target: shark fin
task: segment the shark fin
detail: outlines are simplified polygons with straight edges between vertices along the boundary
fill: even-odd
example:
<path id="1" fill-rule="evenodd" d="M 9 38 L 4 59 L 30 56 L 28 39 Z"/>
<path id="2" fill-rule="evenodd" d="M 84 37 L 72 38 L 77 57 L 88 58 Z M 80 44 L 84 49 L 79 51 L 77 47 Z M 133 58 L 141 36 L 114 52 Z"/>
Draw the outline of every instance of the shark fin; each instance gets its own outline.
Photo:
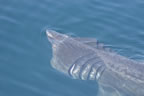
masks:
<path id="1" fill-rule="evenodd" d="M 73 38 L 76 40 L 90 46 L 94 48 L 103 50 L 111 52 L 112 50 L 106 46 L 102 43 L 100 43 L 94 38 Z"/>

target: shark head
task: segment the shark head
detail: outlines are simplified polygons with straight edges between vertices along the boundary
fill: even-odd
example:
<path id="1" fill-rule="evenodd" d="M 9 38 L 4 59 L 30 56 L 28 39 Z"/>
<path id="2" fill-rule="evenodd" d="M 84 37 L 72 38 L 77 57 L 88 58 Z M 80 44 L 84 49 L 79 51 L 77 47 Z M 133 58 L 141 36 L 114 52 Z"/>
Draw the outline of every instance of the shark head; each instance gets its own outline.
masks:
<path id="1" fill-rule="evenodd" d="M 70 61 L 67 59 L 70 59 L 65 57 L 68 57 L 69 54 L 67 46 L 65 45 L 65 41 L 67 40 L 69 36 L 61 33 L 59 33 L 53 30 L 46 30 L 46 34 L 49 42 L 51 43 L 52 47 L 52 57 L 51 62 L 50 62 L 52 67 L 55 69 L 57 69 L 57 70 L 67 74 L 68 69 L 70 66 Z"/>
<path id="2" fill-rule="evenodd" d="M 91 49 L 91 47 L 89 47 L 89 45 L 84 44 L 84 40 L 83 38 L 81 39 L 79 38 L 77 39 L 64 34 L 62 34 L 52 30 L 47 30 L 46 32 L 48 39 L 52 46 L 52 55 L 53 55 L 51 60 L 51 64 L 53 68 L 67 75 L 77 79 L 82 79 L 84 80 L 89 79 L 93 80 L 99 78 L 100 75 L 99 75 L 97 71 L 98 69 L 99 73 L 102 73 L 103 69 L 104 70 L 102 66 L 103 66 L 101 60 L 100 62 L 100 58 L 97 55 L 94 50 Z M 94 40 L 89 38 L 89 41 Z M 86 39 L 86 44 L 88 40 L 88 39 Z M 97 73 L 97 77 L 96 75 Z"/>

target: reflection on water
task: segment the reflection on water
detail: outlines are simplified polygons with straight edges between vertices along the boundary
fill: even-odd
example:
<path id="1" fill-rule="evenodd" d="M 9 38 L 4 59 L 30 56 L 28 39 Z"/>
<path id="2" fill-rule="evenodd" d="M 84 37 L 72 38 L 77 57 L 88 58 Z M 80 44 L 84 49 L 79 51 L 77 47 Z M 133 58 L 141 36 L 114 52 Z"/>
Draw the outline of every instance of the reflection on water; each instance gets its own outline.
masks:
<path id="1" fill-rule="evenodd" d="M 49 63 L 51 56 L 51 46 L 47 39 L 45 35 L 42 31 L 48 27 L 67 34 L 74 34 L 75 36 L 86 37 L 93 37 L 106 44 L 113 46 L 112 48 L 118 52 L 122 55 L 141 61 L 144 61 L 144 42 L 143 44 L 144 38 L 144 12 L 143 14 L 144 6 L 144 2 L 141 0 L 124 0 L 120 1 L 116 0 L 85 0 L 73 1 L 63 0 L 59 1 L 51 0 L 34 0 L 28 1 L 22 0 L 18 1 L 14 0 L 2 0 L 0 3 L 0 53 L 0 92 L 0 96 L 8 96 L 12 95 L 17 96 L 24 96 L 28 95 L 33 96 L 96 96 L 98 87 L 96 82 L 74 80 L 52 69 Z"/>

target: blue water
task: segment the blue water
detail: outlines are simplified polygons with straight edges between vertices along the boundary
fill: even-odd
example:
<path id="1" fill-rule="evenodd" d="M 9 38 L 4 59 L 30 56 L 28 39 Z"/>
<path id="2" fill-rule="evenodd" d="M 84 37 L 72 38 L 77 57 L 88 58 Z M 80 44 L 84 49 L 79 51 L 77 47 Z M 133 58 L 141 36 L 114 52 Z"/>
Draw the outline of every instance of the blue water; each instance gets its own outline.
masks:
<path id="1" fill-rule="evenodd" d="M 112 49 L 116 51 L 120 54 L 139 61 L 142 62 L 144 61 L 144 10 L 144 0 L 1 0 L 0 3 L 0 96 L 96 96 L 98 87 L 96 82 L 92 81 L 86 81 L 76 80 L 69 78 L 53 69 L 50 65 L 51 53 L 51 46 L 46 37 L 44 33 L 47 28 L 53 29 L 60 32 L 74 36 L 85 37 L 92 37 L 97 39 L 105 44 L 110 45 Z"/>

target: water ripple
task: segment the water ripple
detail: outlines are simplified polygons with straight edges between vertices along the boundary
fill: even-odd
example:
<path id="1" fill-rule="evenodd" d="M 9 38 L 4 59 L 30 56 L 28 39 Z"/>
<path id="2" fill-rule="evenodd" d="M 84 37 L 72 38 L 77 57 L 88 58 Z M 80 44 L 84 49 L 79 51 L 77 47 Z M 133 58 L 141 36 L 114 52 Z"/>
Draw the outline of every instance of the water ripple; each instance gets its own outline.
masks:
<path id="1" fill-rule="evenodd" d="M 0 27 L 1 25 L 0 32 L 0 86 L 1 91 L 0 94 L 2 96 L 16 95 L 27 96 L 25 95 L 36 96 L 42 95 L 45 96 L 95 96 L 96 94 L 96 90 L 98 87 L 94 83 L 76 80 L 69 78 L 62 74 L 58 72 L 53 70 L 49 63 L 50 63 L 51 53 L 51 46 L 45 38 L 45 45 L 40 39 L 41 30 L 46 26 L 50 26 L 63 32 L 67 34 L 71 33 L 78 36 L 91 37 L 96 38 L 101 41 L 108 45 L 115 46 L 122 50 L 120 54 L 136 60 L 143 61 L 144 57 L 144 41 L 144 15 L 143 11 L 144 7 L 144 1 L 142 0 L 106 0 L 83 0 L 71 1 L 63 0 L 59 1 L 51 0 L 30 0 L 32 1 L 20 0 L 21 1 L 16 0 L 10 1 L 10 0 L 0 1 Z"/>

